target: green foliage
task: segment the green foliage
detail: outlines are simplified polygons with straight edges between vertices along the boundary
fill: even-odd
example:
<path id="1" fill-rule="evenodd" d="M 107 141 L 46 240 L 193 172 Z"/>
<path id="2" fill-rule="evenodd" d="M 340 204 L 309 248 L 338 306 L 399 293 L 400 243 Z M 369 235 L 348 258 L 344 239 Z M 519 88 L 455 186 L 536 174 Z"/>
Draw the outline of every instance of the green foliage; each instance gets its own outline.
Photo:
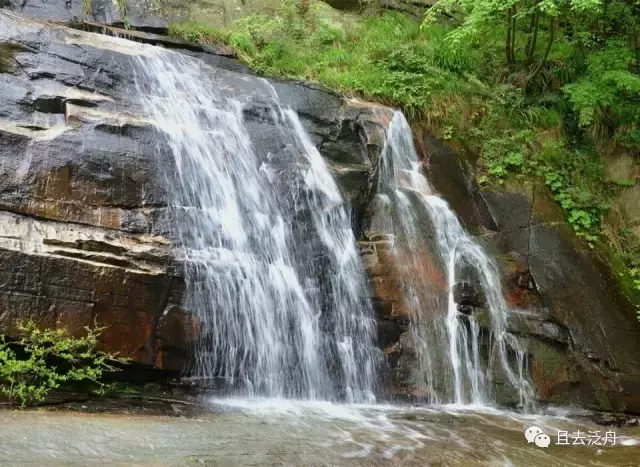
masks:
<path id="1" fill-rule="evenodd" d="M 127 0 L 115 0 L 115 3 L 123 20 L 124 28 L 128 30 L 132 28 L 129 17 L 128 7 Z"/>
<path id="2" fill-rule="evenodd" d="M 83 0 L 83 11 L 84 15 L 89 16 L 92 14 L 92 0 Z"/>
<path id="3" fill-rule="evenodd" d="M 631 277 L 633 280 L 633 284 L 636 289 L 636 290 L 640 291 L 640 267 L 635 267 L 630 269 L 629 273 Z"/>
<path id="4" fill-rule="evenodd" d="M 570 151 L 558 139 L 552 138 L 546 140 L 529 130 L 524 130 L 509 136 L 488 140 L 484 146 L 481 161 L 489 175 L 501 183 L 510 173 L 542 176 L 558 203 L 566 212 L 568 222 L 579 236 L 585 239 L 592 248 L 598 240 L 601 227 L 601 219 L 606 213 L 609 207 L 601 190 L 597 185 L 597 180 L 602 179 L 602 167 L 599 159 L 590 154 L 577 151 Z M 488 182 L 491 178 L 485 177 L 480 182 Z"/>
<path id="5" fill-rule="evenodd" d="M 428 33 L 420 31 L 418 23 L 400 14 L 393 13 L 347 25 L 340 24 L 331 19 L 326 4 L 314 3 L 302 16 L 296 2 L 284 1 L 275 19 L 262 15 L 252 15 L 235 22 L 230 32 L 200 24 L 171 24 L 169 34 L 188 40 L 203 43 L 221 42 L 231 45 L 252 68 L 266 75 L 316 80 L 332 88 L 403 107 L 409 113 L 416 115 L 428 112 L 435 93 L 443 98 L 458 91 L 458 87 L 475 87 L 476 83 L 460 76 L 459 71 L 471 69 L 482 58 L 472 51 L 466 56 L 450 53 L 442 27 L 434 27 L 435 35 L 427 40 Z"/>
<path id="6" fill-rule="evenodd" d="M 250 57 L 256 54 L 257 50 L 252 40 L 248 35 L 241 33 L 234 33 L 230 35 L 229 43 L 232 47 L 240 52 L 245 54 Z"/>
<path id="7" fill-rule="evenodd" d="M 66 331 L 59 329 L 40 330 L 33 321 L 17 323 L 17 328 L 20 338 L 15 342 L 7 342 L 5 336 L 0 335 L 0 391 L 9 397 L 10 401 L 17 401 L 22 408 L 36 401 L 42 401 L 50 391 L 73 382 L 87 382 L 95 384 L 99 391 L 103 386 L 100 380 L 104 371 L 116 371 L 111 362 L 125 362 L 126 360 L 96 349 L 102 329 L 86 328 L 87 335 L 83 337 L 70 337 Z"/>
<path id="8" fill-rule="evenodd" d="M 195 23 L 174 23 L 169 26 L 168 33 L 173 36 L 187 41 L 196 42 L 203 44 L 213 44 L 226 43 L 228 40 L 230 35 L 228 31 L 225 31 L 217 27 Z"/>
<path id="9" fill-rule="evenodd" d="M 586 61 L 586 71 L 576 82 L 565 85 L 564 89 L 573 105 L 578 117 L 581 126 L 594 128 L 599 125 L 612 132 L 618 127 L 640 121 L 640 77 L 631 71 L 631 67 L 635 60 L 635 56 L 625 41 L 611 39 L 605 44 L 602 49 L 590 54 Z"/>

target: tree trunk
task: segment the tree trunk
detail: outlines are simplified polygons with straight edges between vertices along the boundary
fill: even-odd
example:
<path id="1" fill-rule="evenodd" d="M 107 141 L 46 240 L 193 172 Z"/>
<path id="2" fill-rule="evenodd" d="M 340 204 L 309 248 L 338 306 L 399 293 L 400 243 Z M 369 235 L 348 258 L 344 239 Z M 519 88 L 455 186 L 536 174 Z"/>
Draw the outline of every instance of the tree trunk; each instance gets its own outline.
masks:
<path id="1" fill-rule="evenodd" d="M 512 16 L 511 33 L 511 40 L 510 49 L 511 57 L 511 61 L 514 65 L 516 63 L 515 54 L 515 50 L 516 28 L 516 8 L 514 5 L 513 10 Z"/>
<path id="2" fill-rule="evenodd" d="M 512 64 L 511 45 L 511 37 L 512 33 L 511 29 L 512 21 L 511 22 L 512 12 L 511 7 L 507 8 L 506 38 L 505 51 L 506 55 L 507 65 L 508 69 L 511 69 Z"/>
<path id="3" fill-rule="evenodd" d="M 529 41 L 527 45 L 525 65 L 530 66 L 533 62 L 534 55 L 537 42 L 538 29 L 539 25 L 539 12 L 536 12 L 532 18 L 532 22 L 531 35 Z"/>
<path id="4" fill-rule="evenodd" d="M 551 18 L 549 25 L 549 35 L 547 45 L 543 56 L 536 66 L 534 70 L 525 78 L 523 85 L 523 89 L 526 94 L 526 88 L 529 82 L 535 78 L 542 68 L 546 62 L 548 58 L 554 40 L 555 28 L 555 19 Z"/>

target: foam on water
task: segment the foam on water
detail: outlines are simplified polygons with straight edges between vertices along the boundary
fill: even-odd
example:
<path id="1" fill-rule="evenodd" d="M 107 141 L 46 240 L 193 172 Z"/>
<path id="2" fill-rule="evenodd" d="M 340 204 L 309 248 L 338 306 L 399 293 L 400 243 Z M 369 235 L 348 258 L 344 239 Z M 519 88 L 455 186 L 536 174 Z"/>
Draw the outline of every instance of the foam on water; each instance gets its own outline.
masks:
<path id="1" fill-rule="evenodd" d="M 367 458 L 376 457 L 388 459 L 426 449 L 431 445 L 440 446 L 444 449 L 454 449 L 461 463 L 466 459 L 470 464 L 474 457 L 474 453 L 484 445 L 493 459 L 492 465 L 522 465 L 522 459 L 532 454 L 544 456 L 539 460 L 545 459 L 546 453 L 538 448 L 527 445 L 524 435 L 525 428 L 536 425 L 553 438 L 557 437 L 559 431 L 572 432 L 579 430 L 585 433 L 594 427 L 571 418 L 577 414 L 568 409 L 552 410 L 545 414 L 517 413 L 485 405 L 453 404 L 424 406 L 381 404 L 339 404 L 326 401 L 308 401 L 281 399 L 224 399 L 214 398 L 209 401 L 224 413 L 233 414 L 239 412 L 250 418 L 256 417 L 274 426 L 295 426 L 305 433 L 310 432 L 325 447 L 345 458 Z M 639 445 L 636 438 L 620 435 L 617 449 Z M 565 460 L 563 465 L 579 465 Z M 456 458 L 451 458 L 451 462 L 456 462 Z"/>

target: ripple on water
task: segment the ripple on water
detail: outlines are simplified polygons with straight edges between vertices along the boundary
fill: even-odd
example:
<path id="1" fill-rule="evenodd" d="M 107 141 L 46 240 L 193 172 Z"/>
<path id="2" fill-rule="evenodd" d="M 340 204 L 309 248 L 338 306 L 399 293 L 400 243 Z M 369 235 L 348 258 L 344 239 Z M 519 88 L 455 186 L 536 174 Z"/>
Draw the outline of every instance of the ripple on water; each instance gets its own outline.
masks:
<path id="1" fill-rule="evenodd" d="M 523 415 L 491 408 L 455 406 L 425 407 L 385 405 L 347 405 L 313 401 L 213 399 L 214 413 L 204 413 L 196 419 L 159 416 L 104 415 L 62 412 L 0 412 L 0 460 L 7 463 L 19 462 L 40 465 L 86 465 L 110 463 L 125 465 L 194 465 L 194 460 L 209 465 L 259 465 L 268 464 L 291 465 L 449 465 L 580 466 L 585 465 L 636 466 L 640 457 L 640 428 L 615 429 L 620 441 L 616 447 L 551 446 L 545 450 L 526 443 L 523 432 L 534 423 L 554 439 L 558 431 L 601 430 L 605 428 L 569 419 L 570 413 L 547 415 Z"/>

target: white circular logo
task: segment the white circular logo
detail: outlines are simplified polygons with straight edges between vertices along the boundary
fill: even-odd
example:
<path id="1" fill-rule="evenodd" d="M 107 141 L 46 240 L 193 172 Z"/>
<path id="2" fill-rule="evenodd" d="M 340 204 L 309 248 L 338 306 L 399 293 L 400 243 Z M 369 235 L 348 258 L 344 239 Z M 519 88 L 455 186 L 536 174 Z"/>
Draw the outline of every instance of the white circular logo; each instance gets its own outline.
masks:
<path id="1" fill-rule="evenodd" d="M 532 426 L 528 428 L 527 428 L 524 433 L 526 439 L 528 443 L 532 443 L 536 441 L 535 440 L 536 436 L 543 433 L 542 429 L 536 426 Z"/>
<path id="2" fill-rule="evenodd" d="M 535 437 L 534 441 L 537 447 L 546 448 L 550 445 L 551 441 L 550 437 L 546 434 L 544 433 L 540 433 Z"/>

